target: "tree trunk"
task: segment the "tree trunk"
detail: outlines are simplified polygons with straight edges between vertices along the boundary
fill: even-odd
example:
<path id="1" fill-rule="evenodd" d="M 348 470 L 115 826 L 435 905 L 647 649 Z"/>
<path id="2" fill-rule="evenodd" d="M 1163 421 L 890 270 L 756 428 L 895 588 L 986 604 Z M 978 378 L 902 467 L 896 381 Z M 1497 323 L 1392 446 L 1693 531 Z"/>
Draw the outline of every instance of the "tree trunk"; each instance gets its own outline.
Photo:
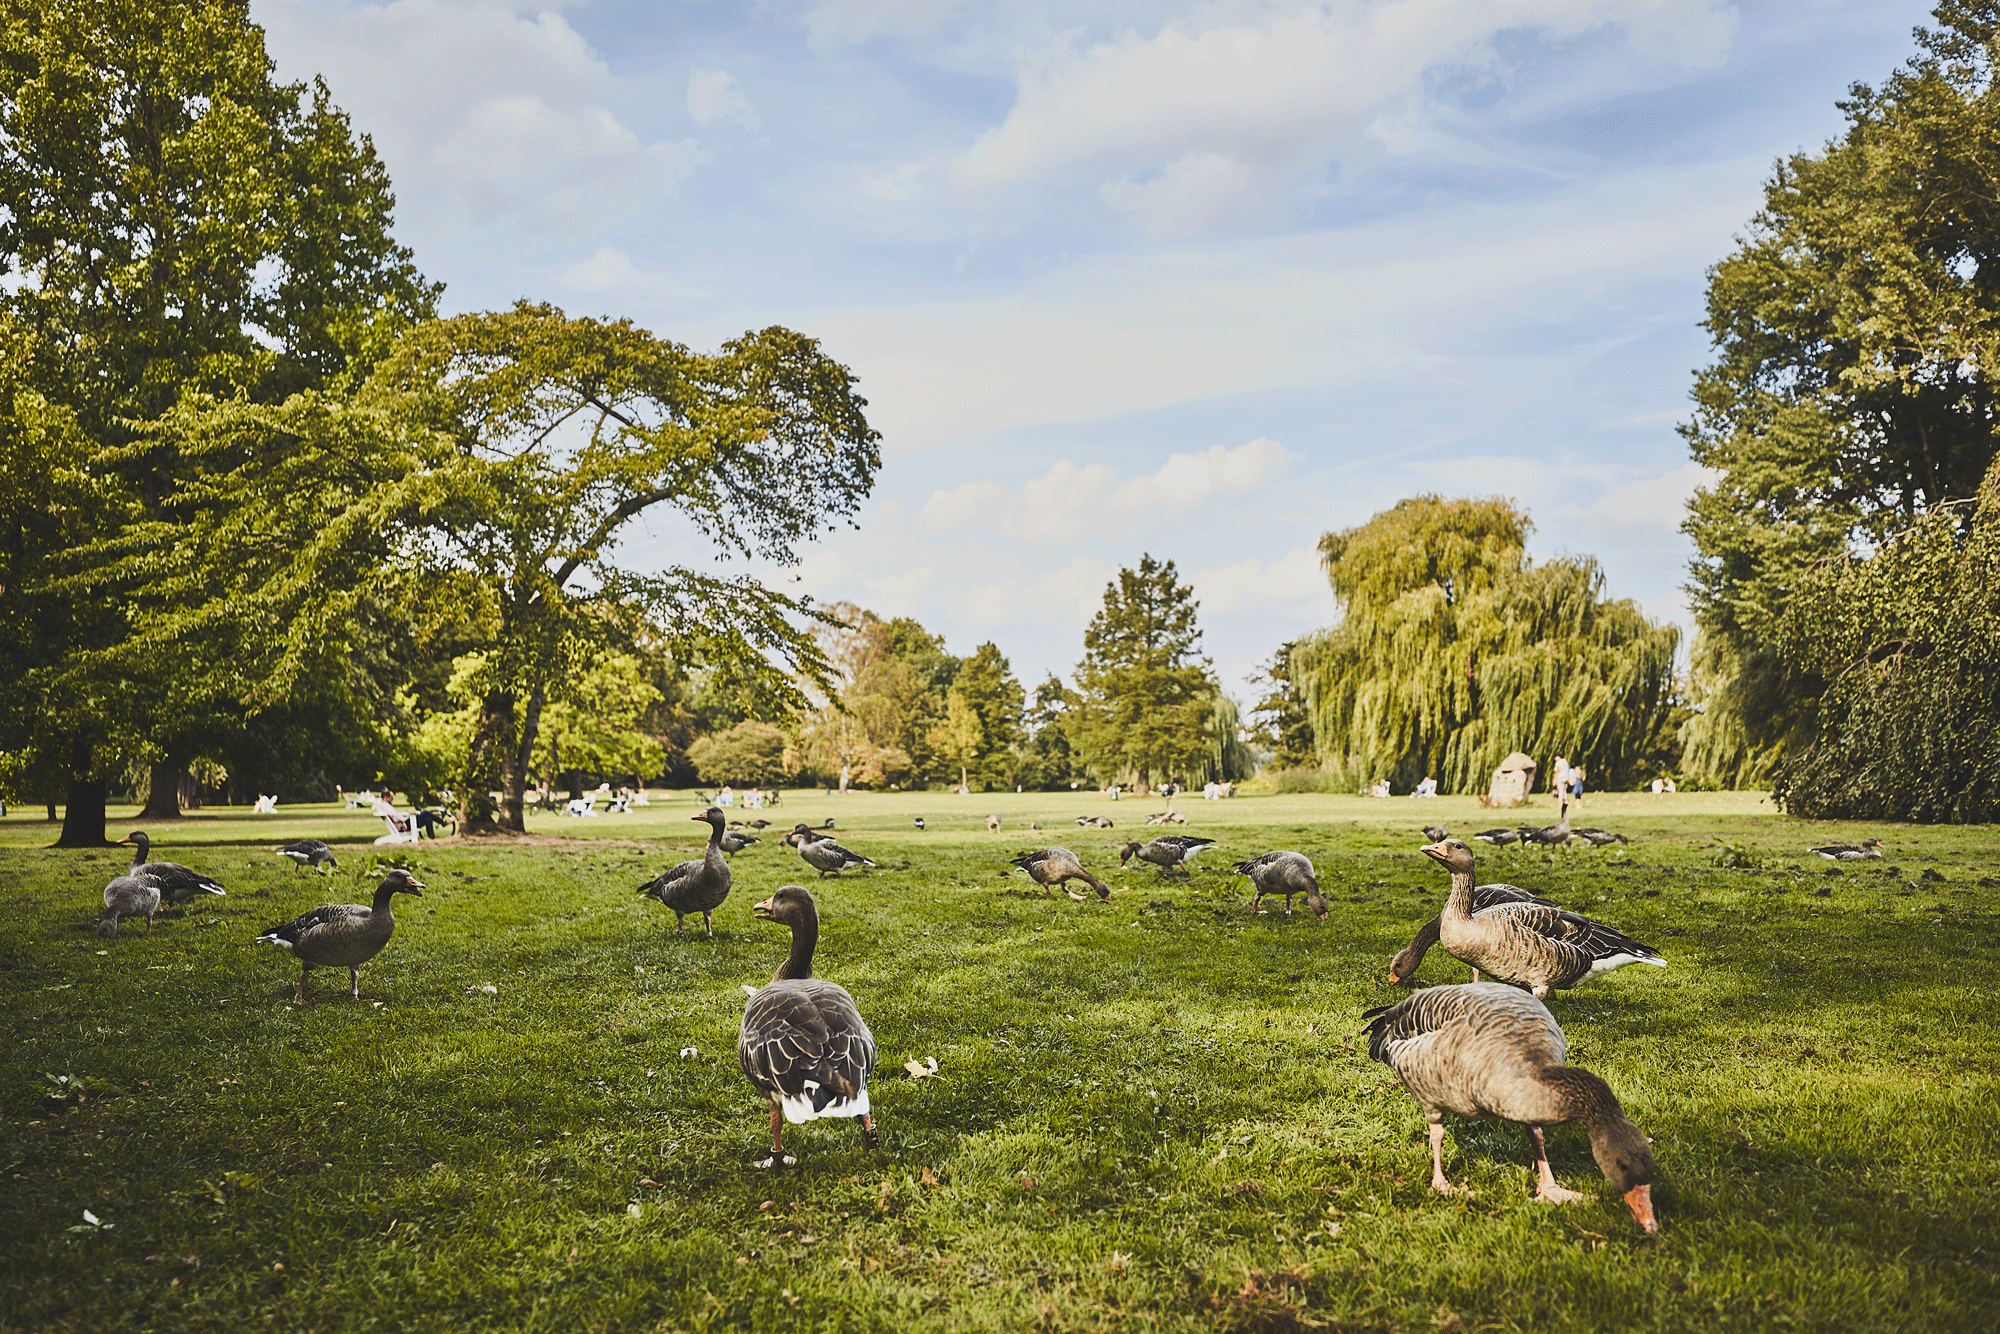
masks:
<path id="1" fill-rule="evenodd" d="M 168 762 L 151 765 L 147 800 L 136 818 L 140 821 L 174 820 L 180 816 L 183 808 L 182 797 L 183 786 L 192 780 L 184 764 L 171 758 Z"/>
<path id="2" fill-rule="evenodd" d="M 63 824 L 56 846 L 67 848 L 103 848 L 108 842 L 106 835 L 108 785 L 104 779 L 89 777 L 93 758 L 93 747 L 89 739 L 77 738 L 72 745 L 72 755 Z"/>
<path id="3" fill-rule="evenodd" d="M 463 834 L 493 834 L 502 832 L 502 811 L 491 796 L 495 787 L 504 787 L 505 757 L 512 753 L 511 741 L 514 728 L 515 696 L 509 691 L 491 691 L 482 699 L 480 714 L 459 780 L 460 790 L 459 830 Z"/>
<path id="4" fill-rule="evenodd" d="M 499 818 L 501 827 L 509 832 L 525 834 L 525 792 L 546 695 L 545 689 L 537 685 L 530 697 L 520 726 L 518 743 L 503 760 L 501 775 L 503 800 Z"/>
<path id="5" fill-rule="evenodd" d="M 851 767 L 851 761 L 844 756 L 839 781 L 839 790 L 843 795 L 847 793 L 849 786 Z"/>
<path id="6" fill-rule="evenodd" d="M 1137 770 L 1134 794 L 1140 796 L 1149 795 L 1149 768 L 1142 767 Z"/>

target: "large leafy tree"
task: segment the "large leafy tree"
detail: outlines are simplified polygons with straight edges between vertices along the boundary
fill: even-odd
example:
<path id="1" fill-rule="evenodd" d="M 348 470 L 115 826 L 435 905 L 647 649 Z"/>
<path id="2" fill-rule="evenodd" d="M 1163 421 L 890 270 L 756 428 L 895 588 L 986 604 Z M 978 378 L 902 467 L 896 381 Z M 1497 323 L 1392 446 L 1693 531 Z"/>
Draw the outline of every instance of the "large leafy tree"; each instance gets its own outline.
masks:
<path id="1" fill-rule="evenodd" d="M 1201 760 L 1210 752 L 1214 686 L 1207 659 L 1199 653 L 1198 605 L 1191 586 L 1180 583 L 1174 561 L 1157 561 L 1147 553 L 1136 569 L 1124 568 L 1106 588 L 1102 605 L 1085 631 L 1085 657 L 1074 672 L 1076 701 L 1069 715 L 1076 751 L 1104 778 L 1134 775 L 1139 791 L 1146 791 L 1154 776 L 1167 777 Z"/>
<path id="2" fill-rule="evenodd" d="M 230 632 L 183 638 L 169 654 L 133 652 L 133 626 L 148 615 L 211 600 L 216 590 L 187 568 L 145 567 L 154 531 L 188 523 L 190 496 L 207 486 L 217 459 L 189 452 L 165 422 L 190 393 L 267 404 L 364 369 L 394 329 L 429 312 L 436 295 L 391 237 L 389 183 L 366 138 L 357 140 L 323 85 L 278 84 L 244 0 L 16 0 L 0 8 L 0 317 L 15 391 L 5 427 L 41 454 L 37 496 L 8 515 L 8 594 L 0 603 L 2 665 L 20 707 L 7 712 L 1 745 L 20 771 L 60 775 L 69 807 L 62 842 L 83 846 L 103 841 L 105 779 L 135 753 L 161 763 L 152 788 L 171 793 L 188 758 L 243 725 L 241 692 L 213 663 L 257 656 L 239 621 Z M 47 431 L 53 412 L 68 423 L 60 437 Z"/>
<path id="3" fill-rule="evenodd" d="M 1817 153 L 1800 153 L 1778 164 L 1739 248 L 1710 271 L 1706 325 L 1715 340 L 1716 359 L 1696 376 L 1694 417 L 1682 428 L 1695 459 L 1718 473 L 1692 500 L 1685 528 L 1697 546 L 1690 586 L 1701 633 L 1693 656 L 1699 711 L 1686 730 L 1688 765 L 1732 784 L 1760 780 L 1785 751 L 1814 735 L 1814 703 L 1824 679 L 1800 657 L 1788 668 L 1774 650 L 1785 608 L 1809 570 L 1849 549 L 1881 547 L 1940 507 L 1972 497 L 2000 447 L 2000 273 L 2000 7 L 1989 0 L 1946 0 L 1935 8 L 1936 27 L 1917 31 L 1918 54 L 1878 88 L 1857 84 L 1846 102 L 1847 133 Z"/>
<path id="4" fill-rule="evenodd" d="M 947 714 L 951 696 L 959 698 L 977 721 L 978 740 L 960 773 L 961 782 L 980 784 L 988 789 L 1010 784 L 1018 761 L 1013 749 L 1020 743 L 1025 694 L 1007 659 L 993 642 L 987 641 L 961 661 L 947 699 Z"/>
<path id="5" fill-rule="evenodd" d="M 1529 519 L 1505 499 L 1446 499 L 1431 494 L 1404 500 L 1355 529 L 1326 534 L 1319 548 L 1344 617 L 1338 626 L 1295 643 L 1294 674 L 1311 705 L 1315 734 L 1325 762 L 1363 780 L 1385 778 L 1409 787 L 1428 774 L 1449 791 L 1479 791 L 1501 759 L 1516 749 L 1543 756 L 1560 752 L 1582 760 L 1608 785 L 1630 781 L 1668 709 L 1677 631 L 1649 621 L 1632 602 L 1605 600 L 1601 574 L 1588 558 L 1566 558 L 1536 567 L 1525 556 Z"/>

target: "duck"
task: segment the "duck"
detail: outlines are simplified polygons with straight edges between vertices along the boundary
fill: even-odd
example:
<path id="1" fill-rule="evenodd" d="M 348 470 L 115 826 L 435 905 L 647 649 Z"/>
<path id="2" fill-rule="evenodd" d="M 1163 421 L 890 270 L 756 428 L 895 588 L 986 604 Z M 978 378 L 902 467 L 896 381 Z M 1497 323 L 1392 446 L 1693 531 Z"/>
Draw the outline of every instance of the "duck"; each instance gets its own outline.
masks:
<path id="1" fill-rule="evenodd" d="M 1313 863 L 1305 856 L 1295 851 L 1274 850 L 1235 865 L 1235 872 L 1249 877 L 1255 890 L 1255 896 L 1249 906 L 1251 911 L 1257 911 L 1263 897 L 1275 894 L 1284 896 L 1287 916 L 1293 914 L 1292 898 L 1303 893 L 1308 909 L 1322 921 L 1327 920 L 1328 908 L 1319 888 Z"/>
<path id="2" fill-rule="evenodd" d="M 1880 850 L 1881 842 L 1879 838 L 1870 837 L 1857 844 L 1833 845 L 1809 848 L 1808 851 L 1827 859 L 1846 862 L 1872 858 L 1880 858 L 1884 855 Z"/>
<path id="3" fill-rule="evenodd" d="M 713 940 L 712 912 L 726 900 L 731 888 L 731 873 L 721 847 L 725 836 L 725 816 L 719 808 L 712 806 L 690 820 L 710 824 L 711 833 L 703 858 L 676 864 L 639 888 L 638 893 L 655 899 L 677 914 L 677 936 L 684 936 L 686 916 L 698 912 L 702 915 L 708 937 Z"/>
<path id="4" fill-rule="evenodd" d="M 313 966 L 347 966 L 351 972 L 351 998 L 358 1001 L 359 967 L 379 954 L 394 934 L 395 924 L 391 903 L 397 893 L 422 897 L 423 884 L 403 869 L 392 869 L 377 887 L 371 906 L 355 904 L 326 904 L 261 932 L 255 942 L 281 947 L 300 961 L 301 971 L 293 1002 L 304 1005 L 306 979 Z"/>
<path id="5" fill-rule="evenodd" d="M 1025 871 L 1052 896 L 1054 886 L 1062 885 L 1071 899 L 1082 900 L 1086 897 L 1067 888 L 1067 880 L 1082 879 L 1097 891 L 1100 899 L 1108 900 L 1112 890 L 1103 881 L 1083 867 L 1077 855 L 1067 848 L 1049 847 L 1020 854 L 1011 860 L 1011 864 Z"/>
<path id="6" fill-rule="evenodd" d="M 289 843 L 275 850 L 277 854 L 292 860 L 295 865 L 295 874 L 309 865 L 316 869 L 339 866 L 328 844 L 322 840 L 308 839 Z"/>
<path id="7" fill-rule="evenodd" d="M 171 904 L 183 903 L 203 894 L 226 896 L 220 883 L 183 865 L 170 862 L 154 862 L 149 860 L 150 838 L 144 831 L 135 831 L 119 841 L 120 845 L 131 844 L 136 849 L 128 875 L 139 877 L 158 888 L 164 902 Z"/>
<path id="8" fill-rule="evenodd" d="M 161 900 L 160 888 L 141 877 L 128 874 L 112 879 L 103 892 L 104 907 L 99 919 L 97 934 L 102 939 L 115 938 L 121 917 L 140 916 L 146 917 L 146 931 L 150 936 Z"/>
<path id="9" fill-rule="evenodd" d="M 725 831 L 720 842 L 721 851 L 726 855 L 732 856 L 761 841 L 758 837 L 733 831 Z"/>
<path id="10" fill-rule="evenodd" d="M 1441 917 L 1433 917 L 1419 928 L 1411 943 L 1391 961 L 1389 979 L 1392 984 L 1403 984 L 1413 978 L 1430 948 L 1439 941 L 1441 929 Z M 1502 903 L 1523 903 L 1549 907 L 1555 906 L 1551 901 L 1509 884 L 1493 883 L 1474 887 L 1472 893 L 1472 911 L 1475 916 L 1487 909 Z"/>
<path id="11" fill-rule="evenodd" d="M 1523 829 L 1502 827 L 1476 833 L 1472 837 L 1477 840 L 1501 847 L 1521 842 L 1523 838 Z"/>
<path id="12" fill-rule="evenodd" d="M 1440 918 L 1440 940 L 1446 950 L 1476 970 L 1530 989 L 1539 1001 L 1552 989 L 1568 989 L 1582 982 L 1637 962 L 1664 968 L 1668 962 L 1649 947 L 1612 928 L 1581 915 L 1532 903 L 1499 903 L 1475 915 L 1472 911 L 1473 854 L 1467 845 L 1455 839 L 1420 849 L 1450 870 L 1452 890 Z"/>
<path id="13" fill-rule="evenodd" d="M 770 1116 L 771 1156 L 755 1164 L 760 1168 L 797 1163 L 782 1145 L 782 1126 L 829 1117 L 858 1117 L 865 1145 L 872 1151 L 879 1147 L 879 1135 L 871 1119 L 867 1083 L 876 1059 L 876 1043 L 851 994 L 837 984 L 812 977 L 811 966 L 820 928 L 814 897 L 802 886 L 786 885 L 752 908 L 757 919 L 789 926 L 792 936 L 791 950 L 768 984 L 751 992 L 739 1029 L 739 1063 L 748 1081 L 765 1099 Z"/>
<path id="14" fill-rule="evenodd" d="M 1535 1200 L 1567 1204 L 1586 1197 L 1558 1185 L 1548 1163 L 1542 1125 L 1578 1121 L 1590 1138 L 1593 1156 L 1644 1232 L 1658 1231 L 1650 1192 L 1657 1170 L 1652 1148 L 1602 1078 L 1582 1068 L 1566 1065 L 1566 1040 L 1553 1015 L 1539 999 L 1497 982 L 1427 988 L 1394 1005 L 1365 1010 L 1370 1058 L 1388 1065 L 1424 1111 L 1434 1169 L 1429 1189 L 1442 1194 L 1457 1193 L 1442 1171 L 1443 1115 L 1447 1111 L 1469 1118 L 1498 1118 L 1526 1125 L 1532 1142 L 1538 1183 Z"/>
<path id="15" fill-rule="evenodd" d="M 1146 843 L 1128 842 L 1120 851 L 1120 864 L 1122 869 L 1133 856 L 1160 867 L 1163 874 L 1178 867 L 1186 874 L 1192 875 L 1187 865 L 1201 851 L 1214 844 L 1215 840 L 1197 836 L 1175 835 L 1161 835 Z"/>
<path id="16" fill-rule="evenodd" d="M 1596 827 L 1579 827 L 1572 830 L 1572 838 L 1584 841 L 1595 847 L 1607 846 L 1613 842 L 1630 844 L 1629 837 Z"/>
<path id="17" fill-rule="evenodd" d="M 842 872 L 877 865 L 873 861 L 845 848 L 829 836 L 818 836 L 797 844 L 801 859 L 819 871 L 822 878 L 829 874 L 838 875 Z"/>
<path id="18" fill-rule="evenodd" d="M 1421 831 L 1427 840 L 1433 842 L 1440 842 L 1449 837 L 1448 829 L 1442 825 L 1430 824 L 1423 827 Z"/>
<path id="19" fill-rule="evenodd" d="M 1567 811 L 1568 802 L 1566 798 L 1562 802 L 1559 823 L 1535 828 L 1524 828 L 1521 832 L 1523 842 L 1549 846 L 1560 846 L 1569 843 L 1573 833 L 1570 826 Z"/>

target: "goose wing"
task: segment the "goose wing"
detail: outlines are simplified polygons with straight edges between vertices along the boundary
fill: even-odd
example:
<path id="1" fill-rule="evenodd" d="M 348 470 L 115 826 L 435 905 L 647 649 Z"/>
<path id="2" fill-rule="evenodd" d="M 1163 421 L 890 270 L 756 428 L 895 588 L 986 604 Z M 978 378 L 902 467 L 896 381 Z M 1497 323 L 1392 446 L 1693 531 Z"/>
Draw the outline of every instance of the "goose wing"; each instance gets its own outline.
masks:
<path id="1" fill-rule="evenodd" d="M 865 1083 L 875 1063 L 876 1043 L 850 994 L 837 985 L 820 979 L 772 982 L 748 999 L 739 1033 L 739 1065 L 753 1086 L 782 1105 L 786 1119 L 796 1124 L 825 1115 L 863 1115 L 869 1110 Z"/>
<path id="2" fill-rule="evenodd" d="M 1665 962 L 1656 950 L 1605 924 L 1576 913 L 1558 910 L 1557 914 L 1563 938 L 1584 952 L 1592 962 L 1594 971 L 1606 971 L 1606 965 L 1614 967 L 1630 962 Z"/>
<path id="3" fill-rule="evenodd" d="M 313 909 L 285 922 L 267 928 L 256 937 L 259 943 L 277 944 L 290 951 L 317 935 L 355 927 L 367 921 L 373 910 L 368 905 L 348 904 L 330 904 Z"/>
<path id="4" fill-rule="evenodd" d="M 1202 837 L 1178 835 L 1162 835 L 1152 841 L 1170 849 L 1183 857 L 1191 852 L 1213 844 L 1215 840 Z"/>
<path id="5" fill-rule="evenodd" d="M 1503 882 L 1474 886 L 1472 910 L 1476 916 L 1482 910 L 1504 903 L 1519 903 L 1553 907 L 1553 903 L 1526 890 Z"/>
<path id="6" fill-rule="evenodd" d="M 1404 1073 L 1405 1065 L 1422 1064 L 1422 1057 L 1443 1047 L 1442 1038 L 1456 1038 L 1459 1048 L 1512 1047 L 1525 1057 L 1549 1064 L 1562 1064 L 1567 1049 L 1563 1033 L 1545 1005 L 1519 989 L 1494 982 L 1423 989 L 1394 1005 L 1366 1010 L 1370 1057 Z"/>
<path id="7" fill-rule="evenodd" d="M 159 890 L 163 898 L 170 902 L 193 898 L 198 894 L 225 895 L 225 890 L 218 882 L 184 865 L 168 862 L 149 862 L 135 868 L 130 873 L 145 880 Z"/>

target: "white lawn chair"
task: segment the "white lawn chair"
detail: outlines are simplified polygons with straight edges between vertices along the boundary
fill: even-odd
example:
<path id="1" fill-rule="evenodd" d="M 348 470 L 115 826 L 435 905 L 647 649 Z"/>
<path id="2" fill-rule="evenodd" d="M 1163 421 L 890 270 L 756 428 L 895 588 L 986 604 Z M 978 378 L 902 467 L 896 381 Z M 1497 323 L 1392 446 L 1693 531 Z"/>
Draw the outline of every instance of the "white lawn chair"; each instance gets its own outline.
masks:
<path id="1" fill-rule="evenodd" d="M 420 829 L 414 814 L 389 813 L 381 816 L 389 832 L 373 841 L 377 845 L 381 845 L 418 842 L 421 836 Z"/>

